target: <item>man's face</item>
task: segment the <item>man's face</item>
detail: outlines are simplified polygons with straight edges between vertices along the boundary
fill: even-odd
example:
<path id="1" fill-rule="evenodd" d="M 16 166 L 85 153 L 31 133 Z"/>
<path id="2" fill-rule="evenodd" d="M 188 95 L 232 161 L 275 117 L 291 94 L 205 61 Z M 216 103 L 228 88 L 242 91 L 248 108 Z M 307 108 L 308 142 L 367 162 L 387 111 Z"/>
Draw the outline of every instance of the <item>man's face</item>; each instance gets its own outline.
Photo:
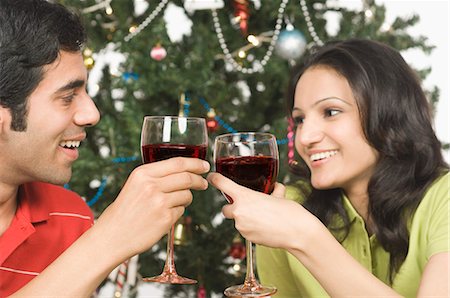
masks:
<path id="1" fill-rule="evenodd" d="M 94 125 L 99 121 L 100 115 L 94 103 L 85 91 L 87 74 L 81 53 L 73 53 L 61 51 L 58 59 L 44 68 L 43 79 L 28 99 L 27 108 L 27 130 L 20 132 L 10 130 L 11 115 L 2 108 L 2 113 L 0 137 L 0 181 L 13 184 L 19 184 L 29 181 L 42 181 L 57 184 L 64 184 L 70 180 L 72 163 L 78 158 L 78 147 L 81 141 L 86 137 L 84 126 Z"/>

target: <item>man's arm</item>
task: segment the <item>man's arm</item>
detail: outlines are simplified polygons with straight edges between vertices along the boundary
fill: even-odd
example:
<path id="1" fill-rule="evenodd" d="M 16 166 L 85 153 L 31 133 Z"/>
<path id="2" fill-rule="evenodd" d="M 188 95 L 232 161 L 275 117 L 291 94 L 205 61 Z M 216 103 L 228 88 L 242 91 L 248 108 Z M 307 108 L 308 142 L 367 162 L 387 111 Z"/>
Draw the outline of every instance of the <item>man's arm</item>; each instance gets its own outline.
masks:
<path id="1" fill-rule="evenodd" d="M 38 276 L 11 297 L 61 296 L 72 297 L 88 297 L 115 267 L 133 255 L 143 252 L 158 241 L 169 229 L 184 212 L 185 207 L 191 203 L 193 197 L 189 189 L 203 190 L 207 188 L 207 181 L 199 175 L 205 173 L 209 170 L 209 164 L 202 160 L 191 158 L 175 158 L 167 160 L 144 165 L 137 168 L 132 172 L 117 198 L 101 215 L 94 226 L 85 233 L 55 261 Z"/>

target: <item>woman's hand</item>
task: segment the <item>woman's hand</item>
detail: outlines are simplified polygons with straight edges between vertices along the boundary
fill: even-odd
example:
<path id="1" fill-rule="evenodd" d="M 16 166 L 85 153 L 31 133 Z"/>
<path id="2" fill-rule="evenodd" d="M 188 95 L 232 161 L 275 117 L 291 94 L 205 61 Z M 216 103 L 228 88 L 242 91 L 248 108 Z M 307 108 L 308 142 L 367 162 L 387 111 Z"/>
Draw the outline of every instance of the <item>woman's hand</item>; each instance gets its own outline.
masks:
<path id="1" fill-rule="evenodd" d="M 273 193 L 270 195 L 255 191 L 237 184 L 231 180 L 218 173 L 210 173 L 207 179 L 213 186 L 225 193 L 233 199 L 233 204 L 228 204 L 223 207 L 222 212 L 226 218 L 234 219 L 236 229 L 247 239 L 253 242 L 267 246 L 287 249 L 299 247 L 298 239 L 298 235 L 303 232 L 308 232 L 309 228 L 316 224 L 322 224 L 316 218 L 299 204 L 293 201 L 285 199 L 285 188 L 281 183 L 276 183 Z"/>

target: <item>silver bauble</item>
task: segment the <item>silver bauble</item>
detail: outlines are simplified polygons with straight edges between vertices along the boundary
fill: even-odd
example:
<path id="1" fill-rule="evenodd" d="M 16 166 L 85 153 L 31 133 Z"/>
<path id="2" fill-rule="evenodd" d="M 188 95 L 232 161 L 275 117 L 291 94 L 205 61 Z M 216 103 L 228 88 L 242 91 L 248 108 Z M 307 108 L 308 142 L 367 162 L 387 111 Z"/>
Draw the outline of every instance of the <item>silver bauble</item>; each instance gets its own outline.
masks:
<path id="1" fill-rule="evenodd" d="M 289 60 L 296 60 L 302 56 L 305 51 L 306 47 L 306 40 L 303 34 L 299 31 L 295 29 L 290 30 L 283 30 L 280 34 L 278 38 L 277 42 L 275 46 L 275 51 L 277 55 L 284 59 Z"/>

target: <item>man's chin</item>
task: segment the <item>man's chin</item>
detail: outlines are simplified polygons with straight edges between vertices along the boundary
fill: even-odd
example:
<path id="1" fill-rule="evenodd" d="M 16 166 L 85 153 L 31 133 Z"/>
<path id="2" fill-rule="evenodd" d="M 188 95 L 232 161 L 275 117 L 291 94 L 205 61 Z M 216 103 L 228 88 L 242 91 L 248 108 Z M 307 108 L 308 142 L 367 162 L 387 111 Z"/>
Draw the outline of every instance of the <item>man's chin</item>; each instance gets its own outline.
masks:
<path id="1" fill-rule="evenodd" d="M 51 184 L 63 186 L 69 182 L 71 178 L 72 174 L 71 168 L 70 170 L 66 171 L 63 173 L 61 172 L 56 175 L 51 176 L 53 177 L 48 177 L 44 182 L 50 183 Z"/>

